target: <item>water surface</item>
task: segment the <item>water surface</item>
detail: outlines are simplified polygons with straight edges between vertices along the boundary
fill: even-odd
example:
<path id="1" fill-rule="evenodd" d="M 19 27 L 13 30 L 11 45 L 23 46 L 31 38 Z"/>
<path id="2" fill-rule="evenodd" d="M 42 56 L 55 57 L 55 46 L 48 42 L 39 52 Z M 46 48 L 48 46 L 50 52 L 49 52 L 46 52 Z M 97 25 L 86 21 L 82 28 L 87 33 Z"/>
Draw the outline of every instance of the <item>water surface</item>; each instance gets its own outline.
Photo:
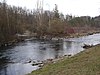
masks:
<path id="1" fill-rule="evenodd" d="M 94 44 L 92 45 L 100 44 L 100 34 L 93 34 L 95 35 L 91 35 L 78 38 L 73 38 L 65 39 L 58 41 L 54 40 L 50 41 L 40 40 L 33 40 L 29 41 L 21 42 L 13 46 L 11 46 L 3 48 L 0 49 L 0 75 L 24 75 L 31 72 L 31 71 L 35 70 L 39 68 L 38 66 L 34 66 L 30 65 L 33 63 L 28 63 L 30 60 L 35 61 L 42 61 L 47 59 L 51 59 L 58 58 L 60 56 L 66 55 L 69 54 L 74 55 L 84 50 L 82 47 L 84 44 L 91 44 L 89 45 Z"/>

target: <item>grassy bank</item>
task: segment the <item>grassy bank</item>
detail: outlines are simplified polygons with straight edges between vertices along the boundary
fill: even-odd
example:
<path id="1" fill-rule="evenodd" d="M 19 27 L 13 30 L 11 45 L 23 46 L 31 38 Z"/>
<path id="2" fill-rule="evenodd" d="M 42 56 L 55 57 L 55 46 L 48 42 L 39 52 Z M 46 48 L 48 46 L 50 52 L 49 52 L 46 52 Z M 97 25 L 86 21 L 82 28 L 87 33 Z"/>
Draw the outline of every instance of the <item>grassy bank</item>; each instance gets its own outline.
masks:
<path id="1" fill-rule="evenodd" d="M 56 63 L 54 63 L 46 65 L 41 69 L 34 71 L 30 74 L 28 75 L 100 75 L 100 45 L 98 45 L 94 47 L 86 50 L 70 58 L 66 58 L 62 60 L 60 60 Z"/>

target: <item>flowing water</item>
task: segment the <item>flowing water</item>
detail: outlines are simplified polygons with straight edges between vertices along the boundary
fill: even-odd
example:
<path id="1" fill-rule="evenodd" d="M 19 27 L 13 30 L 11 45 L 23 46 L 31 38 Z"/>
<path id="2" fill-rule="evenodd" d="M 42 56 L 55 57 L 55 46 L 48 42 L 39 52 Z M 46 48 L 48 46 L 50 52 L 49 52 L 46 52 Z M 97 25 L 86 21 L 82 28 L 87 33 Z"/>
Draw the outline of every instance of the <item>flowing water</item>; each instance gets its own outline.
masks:
<path id="1" fill-rule="evenodd" d="M 74 55 L 84 50 L 82 47 L 84 44 L 91 44 L 89 45 L 94 44 L 92 45 L 100 44 L 100 34 L 93 34 L 95 35 L 83 36 L 85 37 L 74 38 L 64 39 L 59 41 L 53 40 L 49 41 L 43 40 L 35 40 L 35 39 L 30 41 L 26 40 L 28 41 L 21 42 L 16 44 L 17 45 L 6 47 L 0 48 L 0 75 L 24 75 L 31 72 L 31 71 L 35 70 L 39 68 L 38 66 L 32 66 L 32 63 L 29 63 L 29 61 L 42 61 L 47 59 L 51 59 L 58 58 L 60 56 L 72 54 L 70 55 Z"/>

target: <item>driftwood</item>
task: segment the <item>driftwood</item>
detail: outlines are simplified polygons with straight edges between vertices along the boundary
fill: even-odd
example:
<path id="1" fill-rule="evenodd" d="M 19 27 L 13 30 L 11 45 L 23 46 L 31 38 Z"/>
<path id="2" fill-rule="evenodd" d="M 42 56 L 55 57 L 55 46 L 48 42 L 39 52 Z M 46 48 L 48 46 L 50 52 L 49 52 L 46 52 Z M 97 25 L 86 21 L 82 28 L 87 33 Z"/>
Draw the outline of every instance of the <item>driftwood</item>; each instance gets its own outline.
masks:
<path id="1" fill-rule="evenodd" d="M 93 45 L 90 45 L 84 44 L 83 48 L 85 48 L 85 49 L 93 47 Z"/>

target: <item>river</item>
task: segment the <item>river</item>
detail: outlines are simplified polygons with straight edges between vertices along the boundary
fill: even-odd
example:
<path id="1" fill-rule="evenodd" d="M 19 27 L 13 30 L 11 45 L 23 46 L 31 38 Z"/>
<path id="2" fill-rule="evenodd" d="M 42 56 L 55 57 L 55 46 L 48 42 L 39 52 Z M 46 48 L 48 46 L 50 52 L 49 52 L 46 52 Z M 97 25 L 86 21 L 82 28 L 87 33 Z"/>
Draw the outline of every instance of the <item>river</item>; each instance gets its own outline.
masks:
<path id="1" fill-rule="evenodd" d="M 52 59 L 60 57 L 58 56 L 70 55 L 68 54 L 74 55 L 84 50 L 82 47 L 84 44 L 91 44 L 89 45 L 94 44 L 92 45 L 100 44 L 100 34 L 92 34 L 94 35 L 85 36 L 77 38 L 73 38 L 65 39 L 58 41 L 54 40 L 50 41 L 42 40 L 35 40 L 37 39 L 31 40 L 27 40 L 23 42 L 18 43 L 15 45 L 7 47 L 0 48 L 0 75 L 24 75 L 31 72 L 31 71 L 35 70 L 39 68 L 38 66 L 32 66 L 32 63 L 27 63 L 32 60 L 33 61 L 42 61 L 48 59 Z"/>

